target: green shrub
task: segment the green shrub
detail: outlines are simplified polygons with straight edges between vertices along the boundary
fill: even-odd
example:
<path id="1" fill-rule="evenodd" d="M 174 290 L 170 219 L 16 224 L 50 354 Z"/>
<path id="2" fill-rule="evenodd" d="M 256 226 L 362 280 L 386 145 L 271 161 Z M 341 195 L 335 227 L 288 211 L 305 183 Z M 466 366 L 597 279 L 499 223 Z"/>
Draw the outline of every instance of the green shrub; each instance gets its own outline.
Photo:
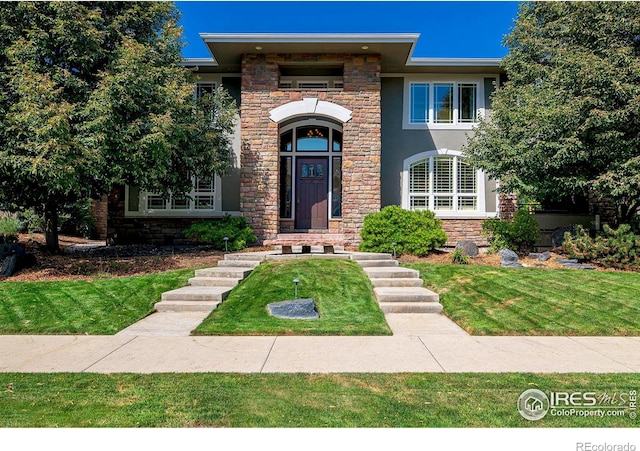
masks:
<path id="1" fill-rule="evenodd" d="M 223 218 L 218 220 L 206 220 L 197 222 L 193 224 L 183 232 L 186 237 L 196 242 L 202 243 L 211 244 L 217 249 L 221 250 L 225 250 L 225 246 L 224 237 L 228 237 L 228 251 L 235 251 L 243 249 L 257 240 L 251 227 L 247 225 L 245 217 L 227 215 Z"/>
<path id="2" fill-rule="evenodd" d="M 453 253 L 452 254 L 452 263 L 455 264 L 460 264 L 465 265 L 469 264 L 470 260 L 470 258 L 459 249 L 455 249 Z"/>
<path id="3" fill-rule="evenodd" d="M 363 227 L 360 233 L 362 241 L 359 247 L 360 251 L 377 252 L 393 252 L 395 243 L 396 254 L 407 254 L 419 256 L 426 256 L 434 249 L 443 245 L 448 238 L 442 228 L 442 221 L 436 218 L 433 212 L 424 210 L 418 211 L 405 210 L 398 206 L 387 206 L 379 212 L 368 214 L 364 219 Z"/>
<path id="4" fill-rule="evenodd" d="M 0 233 L 6 236 L 10 236 L 17 235 L 20 231 L 22 227 L 21 221 L 18 219 L 17 215 L 13 214 L 0 212 Z"/>
<path id="5" fill-rule="evenodd" d="M 640 270 L 640 236 L 633 233 L 630 225 L 624 224 L 616 230 L 604 224 L 603 233 L 593 239 L 583 227 L 577 226 L 574 234 L 566 233 L 563 248 L 571 258 L 576 258 L 582 261 L 595 262 L 607 267 L 621 269 Z"/>
<path id="6" fill-rule="evenodd" d="M 45 220 L 43 215 L 39 215 L 33 208 L 22 211 L 20 214 L 23 224 L 29 234 L 39 232 L 44 232 L 45 228 Z"/>
<path id="7" fill-rule="evenodd" d="M 90 238 L 94 233 L 96 226 L 91 205 L 91 199 L 84 199 L 72 204 L 67 205 L 62 208 L 59 220 L 59 225 L 61 233 L 70 235 L 79 236 L 86 238 Z"/>
<path id="8" fill-rule="evenodd" d="M 511 220 L 502 220 L 498 218 L 491 218 L 484 221 L 482 227 L 483 232 L 487 237 L 490 245 L 487 252 L 496 253 L 504 248 L 508 248 L 521 254 L 528 253 L 533 247 L 539 235 L 540 231 L 539 227 L 533 216 L 526 209 L 522 209 L 515 212 Z"/>

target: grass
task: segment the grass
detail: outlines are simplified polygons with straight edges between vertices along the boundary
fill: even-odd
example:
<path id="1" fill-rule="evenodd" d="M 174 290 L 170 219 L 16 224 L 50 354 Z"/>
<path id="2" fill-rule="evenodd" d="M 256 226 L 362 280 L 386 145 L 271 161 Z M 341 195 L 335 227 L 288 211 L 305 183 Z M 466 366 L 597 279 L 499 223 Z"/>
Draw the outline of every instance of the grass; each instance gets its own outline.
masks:
<path id="1" fill-rule="evenodd" d="M 391 335 L 390 331 L 383 314 L 374 298 L 371 285 L 367 277 L 357 263 L 343 260 L 306 259 L 277 262 L 266 262 L 256 268 L 242 284 L 236 287 L 225 301 L 193 332 L 197 335 Z M 284 319 L 270 316 L 266 308 L 269 303 L 294 299 L 294 278 L 300 279 L 298 291 L 299 298 L 311 298 L 315 301 L 320 318 L 313 320 Z"/>
<path id="2" fill-rule="evenodd" d="M 332 375 L 232 374 L 197 373 L 193 374 L 40 374 L 0 373 L 0 427 L 235 427 L 397 427 L 571 427 L 638 427 L 638 421 L 625 417 L 561 417 L 549 415 L 536 423 L 522 418 L 516 408 L 518 396 L 528 388 L 539 388 L 544 391 L 588 392 L 629 395 L 630 390 L 637 390 L 638 376 L 633 374 L 568 374 L 564 375 L 510 374 L 336 374 Z"/>
<path id="3" fill-rule="evenodd" d="M 84 334 L 107 335 L 114 334 L 146 316 L 153 311 L 153 305 L 160 301 L 161 293 L 187 284 L 188 278 L 193 276 L 193 270 L 189 269 L 142 276 L 89 280 L 43 282 L 0 282 L 0 334 Z"/>
<path id="4" fill-rule="evenodd" d="M 582 336 L 639 336 L 640 330 L 640 274 L 636 273 L 529 268 L 499 268 L 477 265 L 466 266 L 456 265 L 412 264 L 406 266 L 419 270 L 427 288 L 439 293 L 445 314 L 473 335 L 539 335 Z"/>

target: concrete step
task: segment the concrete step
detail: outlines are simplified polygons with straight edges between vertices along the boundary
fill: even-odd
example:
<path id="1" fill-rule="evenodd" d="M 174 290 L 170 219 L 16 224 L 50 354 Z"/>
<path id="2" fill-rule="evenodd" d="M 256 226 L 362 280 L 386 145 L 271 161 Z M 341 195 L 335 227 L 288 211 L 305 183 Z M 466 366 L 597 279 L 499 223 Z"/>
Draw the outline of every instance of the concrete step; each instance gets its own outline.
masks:
<path id="1" fill-rule="evenodd" d="M 262 261 L 266 259 L 268 255 L 272 254 L 273 252 L 272 250 L 271 252 L 267 252 L 245 253 L 229 254 L 225 254 L 224 260 L 234 260 L 255 261 Z"/>
<path id="2" fill-rule="evenodd" d="M 385 303 L 379 303 L 381 310 L 385 313 L 441 313 L 443 306 L 439 303 L 421 303 L 409 302 L 405 303 L 393 302 L 389 303 L 383 302 Z"/>
<path id="3" fill-rule="evenodd" d="M 231 288 L 237 285 L 242 279 L 227 277 L 196 277 L 189 279 L 189 286 L 198 286 L 221 287 L 229 287 Z"/>
<path id="4" fill-rule="evenodd" d="M 362 252 L 364 253 L 353 253 L 351 258 L 356 261 L 369 260 L 391 260 L 393 255 L 386 253 L 368 253 Z"/>
<path id="5" fill-rule="evenodd" d="M 219 302 L 223 301 L 231 290 L 231 287 L 219 287 L 197 286 L 188 286 L 166 292 L 162 294 L 161 301 L 196 301 Z"/>
<path id="6" fill-rule="evenodd" d="M 423 280 L 419 278 L 381 278 L 377 279 L 373 278 L 375 279 L 370 279 L 373 286 L 376 287 L 423 287 Z"/>
<path id="7" fill-rule="evenodd" d="M 260 265 L 261 261 L 243 260 L 222 260 L 218 262 L 218 267 L 222 267 L 227 268 L 227 267 L 248 268 L 254 268 Z"/>
<path id="8" fill-rule="evenodd" d="M 232 267 L 218 267 L 214 268 L 210 268 L 197 270 L 196 269 L 195 274 L 196 277 L 225 277 L 237 279 L 243 279 L 249 275 L 252 272 L 252 268 Z"/>
<path id="9" fill-rule="evenodd" d="M 356 262 L 363 267 L 398 267 L 398 261 L 390 259 L 388 260 L 360 260 Z"/>
<path id="10" fill-rule="evenodd" d="M 211 312 L 218 306 L 220 302 L 200 301 L 162 301 L 154 305 L 157 312 Z"/>
<path id="11" fill-rule="evenodd" d="M 439 295 L 425 288 L 419 287 L 379 287 L 374 289 L 374 293 L 378 302 L 397 302 L 401 303 L 410 302 L 432 302 L 439 303 Z"/>
<path id="12" fill-rule="evenodd" d="M 419 278 L 419 271 L 407 268 L 395 267 L 375 267 L 371 268 L 363 268 L 364 272 L 367 274 L 370 279 L 379 278 Z"/>

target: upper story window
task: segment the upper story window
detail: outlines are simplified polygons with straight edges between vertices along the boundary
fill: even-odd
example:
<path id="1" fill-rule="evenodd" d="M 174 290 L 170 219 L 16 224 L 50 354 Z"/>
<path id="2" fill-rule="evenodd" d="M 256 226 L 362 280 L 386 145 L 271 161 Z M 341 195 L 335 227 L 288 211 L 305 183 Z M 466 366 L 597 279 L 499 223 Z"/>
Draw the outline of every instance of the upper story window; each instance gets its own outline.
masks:
<path id="1" fill-rule="evenodd" d="M 484 114 L 484 79 L 466 79 L 454 81 L 434 79 L 428 80 L 413 78 L 405 79 L 403 128 L 408 129 L 430 128 L 437 129 L 453 128 L 470 129 Z"/>
<path id="2" fill-rule="evenodd" d="M 279 80 L 279 89 L 306 90 L 338 90 L 343 88 L 344 84 L 344 69 L 342 64 L 337 65 L 333 64 L 321 64 L 299 65 L 283 65 L 279 66 L 280 77 Z"/>

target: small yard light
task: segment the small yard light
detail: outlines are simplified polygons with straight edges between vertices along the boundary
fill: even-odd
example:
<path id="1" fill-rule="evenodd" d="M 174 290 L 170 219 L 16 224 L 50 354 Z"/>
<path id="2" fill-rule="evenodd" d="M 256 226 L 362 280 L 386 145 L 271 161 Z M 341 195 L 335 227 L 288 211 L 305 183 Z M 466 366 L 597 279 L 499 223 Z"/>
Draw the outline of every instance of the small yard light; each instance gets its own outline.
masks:
<path id="1" fill-rule="evenodd" d="M 223 240 L 225 244 L 225 253 L 228 252 L 228 243 L 229 239 L 228 237 L 224 237 Z"/>
<path id="2" fill-rule="evenodd" d="M 393 256 L 395 260 L 396 257 L 396 249 L 397 243 L 395 242 L 392 243 L 393 249 Z"/>
<path id="3" fill-rule="evenodd" d="M 300 281 L 300 280 L 296 278 L 293 281 L 295 285 L 294 298 L 294 300 L 296 300 L 298 296 L 298 285 Z"/>

